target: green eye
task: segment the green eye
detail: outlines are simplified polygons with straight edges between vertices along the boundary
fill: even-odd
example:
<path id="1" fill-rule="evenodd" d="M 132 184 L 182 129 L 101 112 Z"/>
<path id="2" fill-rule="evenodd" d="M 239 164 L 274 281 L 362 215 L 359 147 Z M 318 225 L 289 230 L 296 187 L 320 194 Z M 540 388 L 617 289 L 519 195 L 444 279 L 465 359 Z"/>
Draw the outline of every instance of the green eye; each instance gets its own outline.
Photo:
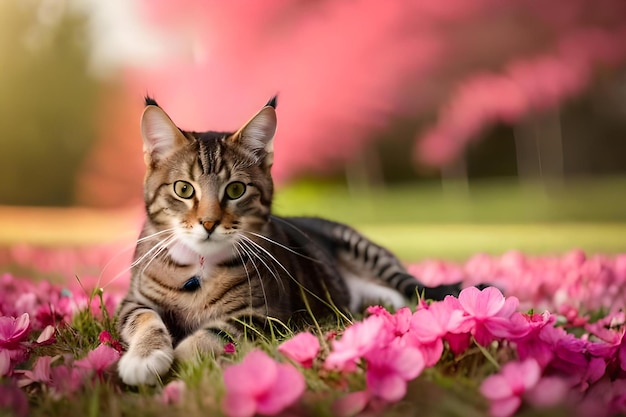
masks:
<path id="1" fill-rule="evenodd" d="M 240 198 L 245 192 L 246 188 L 245 184 L 241 182 L 233 182 L 229 184 L 228 184 L 225 191 L 228 198 L 232 200 Z"/>
<path id="2" fill-rule="evenodd" d="M 175 194 L 180 197 L 185 199 L 189 199 L 193 196 L 195 191 L 193 187 L 189 182 L 183 181 L 176 181 L 173 185 Z"/>

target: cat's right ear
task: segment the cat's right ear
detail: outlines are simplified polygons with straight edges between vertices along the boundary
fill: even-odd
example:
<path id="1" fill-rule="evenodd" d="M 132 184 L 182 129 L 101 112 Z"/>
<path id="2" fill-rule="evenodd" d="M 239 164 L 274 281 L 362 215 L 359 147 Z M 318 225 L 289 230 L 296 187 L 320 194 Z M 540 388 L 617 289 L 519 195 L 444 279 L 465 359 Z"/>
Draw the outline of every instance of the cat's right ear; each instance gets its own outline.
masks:
<path id="1" fill-rule="evenodd" d="M 164 111 L 156 105 L 147 105 L 144 111 L 141 120 L 141 130 L 143 141 L 144 159 L 147 166 L 157 165 L 163 160 L 172 154 L 187 141 L 182 133 Z"/>

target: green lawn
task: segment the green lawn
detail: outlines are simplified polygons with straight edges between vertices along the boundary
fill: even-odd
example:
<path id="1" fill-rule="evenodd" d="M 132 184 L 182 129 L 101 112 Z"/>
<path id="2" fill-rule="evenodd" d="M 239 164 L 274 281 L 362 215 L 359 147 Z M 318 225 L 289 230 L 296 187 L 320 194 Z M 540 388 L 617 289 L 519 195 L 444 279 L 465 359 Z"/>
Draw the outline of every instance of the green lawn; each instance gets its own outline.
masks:
<path id="1" fill-rule="evenodd" d="M 491 181 L 472 184 L 466 192 L 445 190 L 438 184 L 404 185 L 353 193 L 345 187 L 316 183 L 300 183 L 277 191 L 274 209 L 280 215 L 311 215 L 325 217 L 353 225 L 371 238 L 395 252 L 404 260 L 412 261 L 427 257 L 461 260 L 478 252 L 497 254 L 512 249 L 520 250 L 531 254 L 560 253 L 577 247 L 590 252 L 616 253 L 626 251 L 626 178 L 613 179 L 580 181 L 556 188 L 547 188 L 537 184 L 520 185 L 512 181 Z"/>
<path id="2" fill-rule="evenodd" d="M 285 215 L 319 215 L 354 224 L 411 224 L 415 223 L 432 224 L 468 223 L 489 224 L 507 224 L 559 222 L 564 223 L 591 222 L 626 223 L 626 178 L 608 178 L 604 179 L 571 181 L 565 185 L 547 187 L 540 184 L 521 184 L 515 180 L 473 181 L 468 189 L 451 186 L 443 189 L 439 182 L 399 185 L 357 192 L 352 192 L 344 186 L 320 182 L 302 182 L 278 189 L 276 193 L 274 208 L 277 213 Z"/>
<path id="3" fill-rule="evenodd" d="M 591 252 L 617 253 L 626 251 L 626 177 L 572 182 L 564 186 L 547 188 L 537 184 L 520 184 L 515 181 L 493 181 L 473 182 L 467 191 L 442 188 L 439 183 L 402 185 L 356 192 L 339 185 L 320 182 L 302 182 L 277 189 L 274 210 L 279 215 L 309 215 L 325 217 L 351 225 L 398 254 L 405 261 L 414 261 L 427 257 L 462 260 L 478 252 L 497 254 L 513 248 L 532 254 L 561 253 L 576 247 Z M 77 209 L 56 209 L 0 207 L 0 246 L 9 246 L 20 242 L 46 246 L 78 246 L 119 241 L 130 242 L 137 236 L 142 215 L 139 210 L 104 211 Z"/>
<path id="4" fill-rule="evenodd" d="M 588 253 L 599 253 L 614 254 L 626 251 L 626 223 L 543 223 L 539 224 L 461 224 L 427 225 L 419 224 L 361 225 L 360 230 L 378 243 L 390 249 L 405 261 L 415 261 L 425 258 L 442 258 L 461 261 L 479 252 L 496 255 L 511 250 L 519 250 L 531 255 L 546 254 L 559 254 L 575 248 L 583 249 Z"/>

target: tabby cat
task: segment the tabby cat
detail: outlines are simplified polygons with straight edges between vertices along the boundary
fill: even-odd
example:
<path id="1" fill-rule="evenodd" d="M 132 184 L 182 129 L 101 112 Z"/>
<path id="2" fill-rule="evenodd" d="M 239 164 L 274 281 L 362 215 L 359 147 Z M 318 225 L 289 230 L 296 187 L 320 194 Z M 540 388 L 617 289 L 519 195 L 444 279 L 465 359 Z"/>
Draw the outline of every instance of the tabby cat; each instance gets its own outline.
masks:
<path id="1" fill-rule="evenodd" d="M 285 218 L 272 215 L 273 184 L 270 170 L 273 160 L 273 139 L 276 127 L 275 97 L 235 133 L 209 131 L 200 133 L 180 130 L 152 98 L 147 97 L 141 123 L 146 171 L 144 193 L 147 217 L 135 251 L 130 288 L 118 311 L 119 332 L 128 349 L 117 365 L 122 380 L 129 385 L 154 384 L 169 370 L 175 360 L 189 360 L 202 353 L 220 354 L 226 341 L 241 337 L 249 324 L 266 329 L 269 317 L 288 323 L 300 315 L 322 316 L 334 312 L 358 312 L 366 302 L 379 302 L 397 308 L 403 306 L 406 298 L 421 292 L 428 298 L 441 299 L 445 294 L 458 291 L 457 286 L 424 288 L 389 251 L 373 243 L 348 226 L 317 218 Z"/>

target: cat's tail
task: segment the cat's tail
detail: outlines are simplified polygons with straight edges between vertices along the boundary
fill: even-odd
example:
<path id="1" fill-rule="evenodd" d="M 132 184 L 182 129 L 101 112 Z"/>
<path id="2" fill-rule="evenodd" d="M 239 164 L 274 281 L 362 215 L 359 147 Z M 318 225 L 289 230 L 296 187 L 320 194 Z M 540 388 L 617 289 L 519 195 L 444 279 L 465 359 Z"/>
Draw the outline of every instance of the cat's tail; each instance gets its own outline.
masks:
<path id="1" fill-rule="evenodd" d="M 341 266 L 349 270 L 355 275 L 381 282 L 388 286 L 397 290 L 408 298 L 421 297 L 425 299 L 441 300 L 447 295 L 458 295 L 461 289 L 460 284 L 443 285 L 435 287 L 424 286 L 417 278 L 407 272 L 404 266 L 398 258 L 385 248 L 373 242 L 349 226 L 323 219 L 306 217 L 293 217 L 286 220 L 301 231 L 312 236 L 315 241 L 323 245 L 325 249 L 334 254 Z"/>

